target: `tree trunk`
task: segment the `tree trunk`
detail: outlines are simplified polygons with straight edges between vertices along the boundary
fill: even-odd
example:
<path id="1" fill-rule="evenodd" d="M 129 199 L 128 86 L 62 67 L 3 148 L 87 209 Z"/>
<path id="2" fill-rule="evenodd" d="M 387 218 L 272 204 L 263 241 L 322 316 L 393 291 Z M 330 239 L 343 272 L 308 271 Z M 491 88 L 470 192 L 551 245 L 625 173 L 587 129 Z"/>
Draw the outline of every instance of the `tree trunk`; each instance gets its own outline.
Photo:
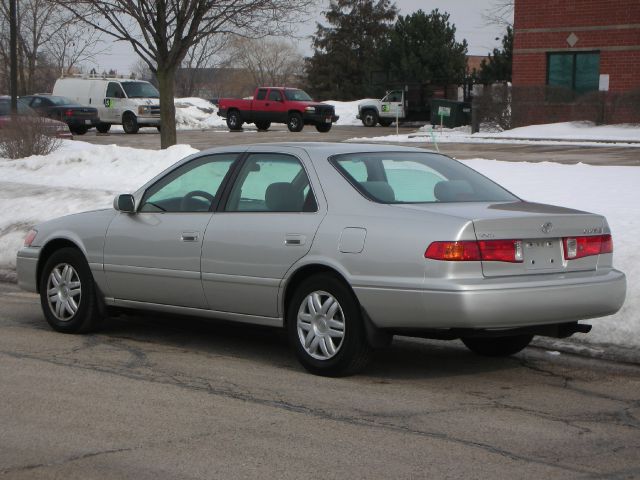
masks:
<path id="1" fill-rule="evenodd" d="M 165 149 L 176 144 L 177 142 L 175 116 L 174 91 L 175 89 L 175 69 L 161 69 L 159 68 L 157 72 L 157 78 L 159 86 L 161 118 L 161 129 L 160 133 L 161 139 L 161 148 Z"/>

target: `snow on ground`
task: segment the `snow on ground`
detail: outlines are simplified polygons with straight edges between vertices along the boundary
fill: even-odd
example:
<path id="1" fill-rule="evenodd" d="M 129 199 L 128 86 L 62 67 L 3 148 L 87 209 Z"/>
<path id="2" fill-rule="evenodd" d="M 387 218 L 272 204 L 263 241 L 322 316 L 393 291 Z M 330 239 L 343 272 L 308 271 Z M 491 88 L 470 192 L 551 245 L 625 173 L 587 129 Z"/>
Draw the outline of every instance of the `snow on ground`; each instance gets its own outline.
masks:
<path id="1" fill-rule="evenodd" d="M 433 127 L 427 124 L 411 134 L 391 135 L 368 138 L 354 138 L 349 141 L 420 143 L 432 145 L 436 143 L 495 143 L 551 145 L 600 146 L 623 146 L 640 147 L 640 125 L 626 124 L 597 126 L 591 122 L 581 121 L 527 126 L 501 132 L 480 132 L 472 135 L 469 125 L 452 129 Z"/>
<path id="2" fill-rule="evenodd" d="M 164 151 L 135 149 L 112 145 L 102 146 L 75 141 L 64 143 L 63 148 L 47 156 L 36 156 L 20 160 L 0 159 L 0 270 L 9 271 L 15 270 L 15 254 L 22 244 L 25 233 L 36 223 L 70 213 L 99 208 L 109 208 L 116 193 L 133 191 L 174 162 L 196 151 L 187 145 L 178 145 Z M 561 205 L 603 214 L 607 217 L 613 233 L 614 243 L 614 264 L 628 275 L 627 301 L 621 312 L 612 317 L 592 321 L 594 329 L 591 334 L 576 337 L 589 342 L 608 342 L 631 347 L 640 347 L 640 214 L 640 167 L 569 165 L 549 163 L 521 163 L 476 159 L 463 162 L 508 188 L 517 195 L 528 200 Z"/>

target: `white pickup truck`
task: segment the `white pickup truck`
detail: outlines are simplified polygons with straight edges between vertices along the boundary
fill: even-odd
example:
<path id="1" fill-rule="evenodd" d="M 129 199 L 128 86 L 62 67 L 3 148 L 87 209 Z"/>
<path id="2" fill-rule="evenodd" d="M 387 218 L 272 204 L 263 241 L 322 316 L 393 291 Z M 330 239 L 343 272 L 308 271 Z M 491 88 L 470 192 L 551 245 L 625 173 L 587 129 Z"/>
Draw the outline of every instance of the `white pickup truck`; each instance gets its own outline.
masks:
<path id="1" fill-rule="evenodd" d="M 358 104 L 358 113 L 357 118 L 361 120 L 364 126 L 373 127 L 378 123 L 382 126 L 386 127 L 392 124 L 396 119 L 401 120 L 405 118 L 405 92 L 402 90 L 394 90 L 387 93 L 385 97 L 380 100 L 370 99 L 362 102 Z"/>

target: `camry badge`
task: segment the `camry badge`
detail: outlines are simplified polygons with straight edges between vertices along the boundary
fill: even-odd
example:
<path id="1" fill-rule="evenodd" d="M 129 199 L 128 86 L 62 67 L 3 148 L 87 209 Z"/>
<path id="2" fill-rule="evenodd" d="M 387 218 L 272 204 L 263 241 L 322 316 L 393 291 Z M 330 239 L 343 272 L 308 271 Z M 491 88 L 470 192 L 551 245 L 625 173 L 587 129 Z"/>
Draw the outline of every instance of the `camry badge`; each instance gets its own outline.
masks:
<path id="1" fill-rule="evenodd" d="M 550 233 L 553 228 L 553 224 L 550 222 L 545 222 L 541 227 L 541 231 L 544 233 Z"/>

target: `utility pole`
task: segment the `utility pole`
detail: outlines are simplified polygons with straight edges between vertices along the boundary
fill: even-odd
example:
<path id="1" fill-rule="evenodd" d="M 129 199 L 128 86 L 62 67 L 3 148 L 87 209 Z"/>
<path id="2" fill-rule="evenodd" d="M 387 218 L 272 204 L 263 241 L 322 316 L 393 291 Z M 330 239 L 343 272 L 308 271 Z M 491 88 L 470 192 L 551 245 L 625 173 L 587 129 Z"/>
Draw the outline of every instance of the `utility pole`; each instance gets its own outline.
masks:
<path id="1" fill-rule="evenodd" d="M 10 81 L 11 111 L 12 115 L 17 114 L 17 94 L 18 88 L 17 84 L 18 78 L 17 72 L 18 68 L 17 51 L 17 0 L 9 0 L 10 6 L 10 64 L 11 72 Z"/>

